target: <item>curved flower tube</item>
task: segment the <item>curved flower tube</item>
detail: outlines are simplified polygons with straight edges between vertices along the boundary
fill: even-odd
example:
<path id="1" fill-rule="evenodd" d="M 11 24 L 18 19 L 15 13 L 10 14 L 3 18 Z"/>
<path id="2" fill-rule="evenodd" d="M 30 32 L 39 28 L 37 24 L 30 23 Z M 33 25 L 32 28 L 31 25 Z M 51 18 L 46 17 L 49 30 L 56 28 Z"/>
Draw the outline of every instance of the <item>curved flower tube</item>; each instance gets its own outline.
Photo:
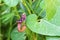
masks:
<path id="1" fill-rule="evenodd" d="M 21 27 L 21 24 L 19 22 L 17 26 L 18 28 L 18 32 L 23 32 L 26 28 L 26 26 L 25 25 Z"/>

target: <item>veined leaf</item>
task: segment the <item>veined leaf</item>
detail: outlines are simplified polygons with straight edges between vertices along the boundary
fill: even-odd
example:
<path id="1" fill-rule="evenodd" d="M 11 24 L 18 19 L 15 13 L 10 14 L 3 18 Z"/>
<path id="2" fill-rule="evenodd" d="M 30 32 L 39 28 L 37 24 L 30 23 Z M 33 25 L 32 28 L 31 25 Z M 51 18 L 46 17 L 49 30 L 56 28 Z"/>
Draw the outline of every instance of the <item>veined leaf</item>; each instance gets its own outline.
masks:
<path id="1" fill-rule="evenodd" d="M 37 16 L 34 14 L 32 14 L 28 16 L 26 21 L 27 23 L 26 24 L 28 28 L 34 32 L 35 32 L 39 34 L 45 35 L 56 36 L 60 36 L 60 32 L 59 29 L 60 31 L 60 26 L 58 26 L 54 24 L 53 24 L 50 22 L 46 20 L 42 19 L 41 18 L 40 22 L 37 22 Z"/>

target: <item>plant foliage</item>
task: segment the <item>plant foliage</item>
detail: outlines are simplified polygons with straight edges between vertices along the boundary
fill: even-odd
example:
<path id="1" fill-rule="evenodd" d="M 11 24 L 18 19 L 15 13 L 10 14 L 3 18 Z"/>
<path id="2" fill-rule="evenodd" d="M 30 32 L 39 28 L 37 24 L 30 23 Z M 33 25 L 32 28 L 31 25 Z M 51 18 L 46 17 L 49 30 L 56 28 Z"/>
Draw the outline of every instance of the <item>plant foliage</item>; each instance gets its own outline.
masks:
<path id="1" fill-rule="evenodd" d="M 60 0 L 0 0 L 0 40 L 60 40 L 60 30 L 59 32 L 60 28 Z M 24 25 L 26 26 L 26 30 L 25 30 L 22 32 L 18 32 L 17 23 L 18 25 L 17 21 L 20 20 L 21 20 L 21 16 L 24 12 L 26 15 L 26 20 L 19 24 Z"/>

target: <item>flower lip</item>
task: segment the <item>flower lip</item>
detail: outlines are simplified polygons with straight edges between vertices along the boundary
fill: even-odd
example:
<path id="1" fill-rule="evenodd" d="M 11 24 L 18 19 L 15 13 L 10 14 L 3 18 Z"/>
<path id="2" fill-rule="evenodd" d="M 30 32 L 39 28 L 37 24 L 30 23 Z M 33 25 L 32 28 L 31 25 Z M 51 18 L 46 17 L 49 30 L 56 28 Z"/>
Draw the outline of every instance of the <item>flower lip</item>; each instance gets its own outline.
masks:
<path id="1" fill-rule="evenodd" d="M 20 19 L 20 20 L 17 21 L 17 23 L 22 23 L 25 19 L 26 21 L 26 15 L 27 14 L 23 13 Z"/>

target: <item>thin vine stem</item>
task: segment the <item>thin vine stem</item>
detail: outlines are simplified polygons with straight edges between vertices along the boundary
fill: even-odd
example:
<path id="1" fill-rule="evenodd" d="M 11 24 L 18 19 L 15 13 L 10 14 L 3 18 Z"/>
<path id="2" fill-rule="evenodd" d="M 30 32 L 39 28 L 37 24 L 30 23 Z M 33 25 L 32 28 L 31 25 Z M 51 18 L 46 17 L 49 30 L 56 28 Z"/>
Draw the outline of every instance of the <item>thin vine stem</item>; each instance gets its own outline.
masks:
<path id="1" fill-rule="evenodd" d="M 33 11 L 32 4 L 31 6 L 28 2 L 25 4 L 28 4 L 32 12 L 32 13 L 36 13 Z"/>
<path id="2" fill-rule="evenodd" d="M 0 40 L 2 40 L 1 28 L 2 24 L 1 23 L 1 14 L 0 17 Z"/>
<path id="3" fill-rule="evenodd" d="M 20 16 L 16 7 L 16 6 L 12 8 L 16 11 L 15 12 L 16 18 L 17 16 L 19 20 L 20 18 Z"/>
<path id="4" fill-rule="evenodd" d="M 26 8 L 29 13 L 30 14 L 31 14 L 31 10 L 30 10 L 25 2 L 25 1 L 22 2 L 23 4 Z"/>
<path id="5" fill-rule="evenodd" d="M 13 17 L 12 17 L 10 21 L 10 25 L 9 29 L 8 36 L 7 40 L 10 40 L 10 37 L 11 31 L 13 27 L 12 25 Z"/>
<path id="6" fill-rule="evenodd" d="M 31 6 L 32 4 L 32 0 L 28 0 L 30 4 Z"/>

